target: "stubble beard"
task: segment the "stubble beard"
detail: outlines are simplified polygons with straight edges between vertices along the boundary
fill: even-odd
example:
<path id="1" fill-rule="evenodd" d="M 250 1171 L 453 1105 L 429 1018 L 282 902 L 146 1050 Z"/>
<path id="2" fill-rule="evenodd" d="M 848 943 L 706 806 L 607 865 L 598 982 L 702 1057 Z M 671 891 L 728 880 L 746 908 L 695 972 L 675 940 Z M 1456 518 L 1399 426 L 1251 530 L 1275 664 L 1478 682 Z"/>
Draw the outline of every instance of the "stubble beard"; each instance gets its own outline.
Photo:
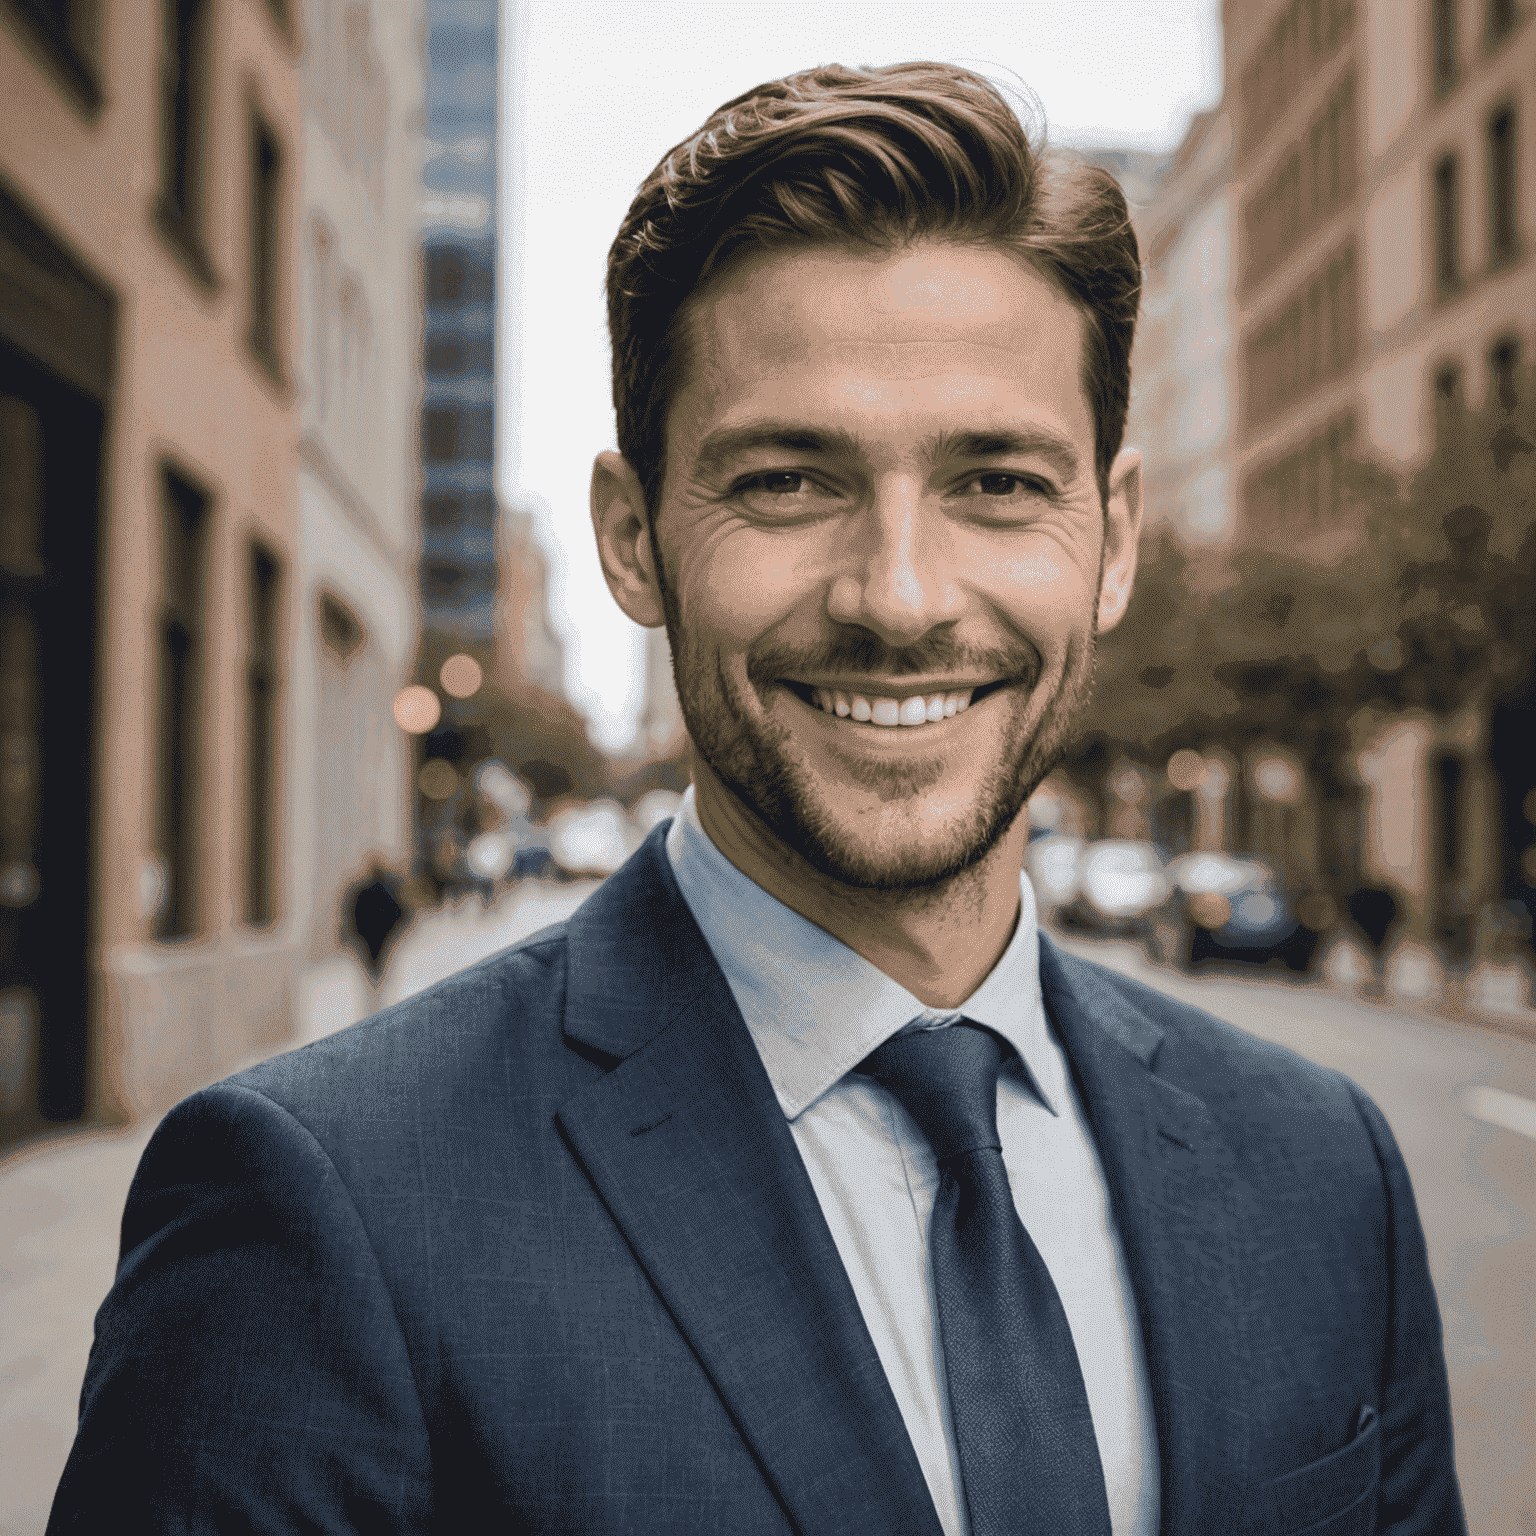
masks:
<path id="1" fill-rule="evenodd" d="M 748 682 L 762 706 L 757 712 L 746 707 L 740 687 L 727 676 L 719 658 L 692 644 L 676 598 L 663 577 L 661 587 L 679 704 L 694 750 L 731 794 L 785 846 L 830 882 L 862 892 L 939 892 L 985 860 L 1009 830 L 1034 790 L 1063 757 L 1092 694 L 1097 625 L 1070 641 L 1061 677 L 1032 729 L 1028 721 L 1040 682 L 1039 654 L 1033 653 L 1033 682 L 1012 685 L 991 707 L 1009 704 L 1012 715 L 1000 761 L 985 775 L 969 808 L 935 837 L 910 840 L 899 854 L 871 846 L 838 817 L 795 758 L 791 732 L 770 718 L 764 693 L 780 677 L 812 674 L 828 666 L 832 654 L 792 659 L 781 653 L 755 656 L 748 663 Z M 939 783 L 946 769 L 940 756 L 891 766 L 851 756 L 842 761 L 849 778 L 884 802 L 913 801 Z M 860 630 L 828 651 L 847 663 L 882 643 Z M 1019 678 L 1022 657 L 1001 675 Z"/>

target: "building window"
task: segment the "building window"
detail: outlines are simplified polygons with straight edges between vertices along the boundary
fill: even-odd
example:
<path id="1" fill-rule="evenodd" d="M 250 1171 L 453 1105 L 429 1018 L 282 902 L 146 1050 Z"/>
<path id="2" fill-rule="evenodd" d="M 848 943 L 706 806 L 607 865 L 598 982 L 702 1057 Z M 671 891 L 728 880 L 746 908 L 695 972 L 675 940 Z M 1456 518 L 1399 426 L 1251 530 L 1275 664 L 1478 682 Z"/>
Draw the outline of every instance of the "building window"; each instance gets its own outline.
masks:
<path id="1" fill-rule="evenodd" d="M 1504 411 L 1513 411 L 1518 402 L 1518 377 L 1520 361 L 1520 345 L 1517 337 L 1505 336 L 1495 343 L 1489 354 L 1490 390 Z"/>
<path id="2" fill-rule="evenodd" d="M 1293 292 L 1292 298 L 1244 343 L 1247 388 L 1244 408 L 1248 422 L 1258 424 L 1348 366 L 1356 350 L 1357 309 L 1355 256 L 1352 245 L 1346 245 Z"/>
<path id="3" fill-rule="evenodd" d="M 437 529 L 454 529 L 460 525 L 463 515 L 463 505 L 460 497 L 449 494 L 433 494 L 426 497 L 424 504 L 425 518 L 428 526 Z"/>
<path id="4" fill-rule="evenodd" d="M 278 561 L 260 545 L 252 545 L 249 570 L 249 650 L 246 671 L 247 739 L 246 786 L 246 866 L 245 919 L 252 925 L 268 925 L 275 916 L 274 845 L 278 670 L 278 643 L 280 579 Z"/>
<path id="5" fill-rule="evenodd" d="M 1434 399 L 1436 434 L 1438 440 L 1443 440 L 1461 417 L 1464 397 L 1463 372 L 1459 363 L 1449 362 L 1441 365 L 1436 371 L 1434 378 Z"/>
<path id="6" fill-rule="evenodd" d="M 271 374 L 280 375 L 278 349 L 278 290 L 282 154 L 274 134 L 258 115 L 251 118 L 250 251 L 250 323 L 248 339 L 253 352 Z"/>
<path id="7" fill-rule="evenodd" d="M 1437 162 L 1434 173 L 1434 196 L 1437 282 L 1441 294 L 1449 294 L 1459 290 L 1461 279 L 1459 240 L 1459 173 L 1457 157 L 1453 154 L 1444 156 Z"/>
<path id="8" fill-rule="evenodd" d="M 457 410 L 445 408 L 430 408 L 424 412 L 423 454 L 426 459 L 433 462 L 452 462 L 461 457 L 462 448 L 461 415 Z"/>
<path id="9" fill-rule="evenodd" d="M 204 601 L 204 566 L 210 498 L 168 467 L 162 473 L 164 571 L 159 633 L 157 850 L 163 863 L 164 891 L 155 936 L 170 939 L 195 932 L 199 783 L 197 725 L 200 715 Z"/>
<path id="10" fill-rule="evenodd" d="M 1519 234 L 1517 164 L 1517 120 L 1514 105 L 1505 105 L 1490 117 L 1487 130 L 1489 171 L 1490 241 L 1490 265 L 1499 266 L 1516 260 L 1519 254 Z"/>
<path id="11" fill-rule="evenodd" d="M 1514 28 L 1517 18 L 1517 0 L 1488 0 L 1487 11 L 1487 24 L 1489 47 L 1494 46 L 1501 42 Z"/>
<path id="12" fill-rule="evenodd" d="M 427 347 L 425 365 L 427 374 L 431 376 L 453 376 L 461 374 L 465 367 L 466 356 L 464 344 L 456 339 L 438 339 L 430 342 Z"/>
<path id="13" fill-rule="evenodd" d="M 1437 94 L 1444 94 L 1450 91 L 1456 83 L 1458 63 L 1457 56 L 1457 0 L 1433 0 L 1432 10 L 1434 83 Z"/>
<path id="14" fill-rule="evenodd" d="M 1248 527 L 1260 535 L 1282 535 L 1304 533 L 1337 525 L 1347 511 L 1348 469 L 1353 453 L 1354 419 L 1348 415 L 1337 418 L 1294 450 L 1252 472 L 1243 484 L 1244 519 Z"/>
<path id="15" fill-rule="evenodd" d="M 424 596 L 428 601 L 439 602 L 451 601 L 460 595 L 467 583 L 468 573 L 461 567 L 447 562 L 433 561 L 424 566 L 423 579 Z"/>
<path id="16" fill-rule="evenodd" d="M 319 610 L 319 628 L 323 644 L 339 661 L 348 662 L 364 642 L 365 632 L 361 623 L 346 605 L 328 592 L 321 595 Z"/>
<path id="17" fill-rule="evenodd" d="M 164 44 L 161 66 L 161 184 L 156 220 L 198 279 L 210 287 L 216 280 L 202 244 L 203 192 L 203 154 L 206 125 L 209 50 L 208 43 L 210 0 L 166 0 L 164 15 Z"/>
<path id="18" fill-rule="evenodd" d="M 464 301 L 466 285 L 466 267 L 463 255 L 460 251 L 449 248 L 432 248 L 426 252 L 426 297 L 429 307 L 456 307 Z"/>

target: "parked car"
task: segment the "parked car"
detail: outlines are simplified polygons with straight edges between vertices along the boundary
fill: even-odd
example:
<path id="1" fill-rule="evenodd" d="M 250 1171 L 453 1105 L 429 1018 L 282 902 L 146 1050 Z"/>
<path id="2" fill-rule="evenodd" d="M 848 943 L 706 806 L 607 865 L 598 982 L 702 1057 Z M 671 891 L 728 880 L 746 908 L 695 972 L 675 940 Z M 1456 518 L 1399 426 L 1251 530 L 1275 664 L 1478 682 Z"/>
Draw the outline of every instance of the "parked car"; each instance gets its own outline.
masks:
<path id="1" fill-rule="evenodd" d="M 1165 901 L 1170 889 L 1161 857 L 1151 842 L 1123 839 L 1105 839 L 1088 844 L 1078 860 L 1076 893 L 1056 910 L 1056 919 L 1064 926 L 1112 934 L 1140 934 L 1147 915 Z"/>
<path id="2" fill-rule="evenodd" d="M 1038 912 L 1043 917 L 1053 917 L 1058 909 L 1076 896 L 1078 890 L 1079 866 L 1085 845 L 1081 838 L 1062 834 L 1047 833 L 1038 837 L 1031 837 L 1025 856 L 1026 868 L 1035 894 Z"/>
<path id="3" fill-rule="evenodd" d="M 1279 959 L 1293 972 L 1304 973 L 1311 967 L 1323 930 L 1331 926 L 1338 916 L 1333 901 L 1320 891 L 1296 898 L 1286 890 L 1276 871 L 1262 860 L 1207 850 L 1183 855 L 1166 866 L 1170 889 L 1165 899 L 1146 915 L 1142 932 L 1151 957 L 1184 970 L 1211 959 L 1228 959 L 1261 963 Z"/>

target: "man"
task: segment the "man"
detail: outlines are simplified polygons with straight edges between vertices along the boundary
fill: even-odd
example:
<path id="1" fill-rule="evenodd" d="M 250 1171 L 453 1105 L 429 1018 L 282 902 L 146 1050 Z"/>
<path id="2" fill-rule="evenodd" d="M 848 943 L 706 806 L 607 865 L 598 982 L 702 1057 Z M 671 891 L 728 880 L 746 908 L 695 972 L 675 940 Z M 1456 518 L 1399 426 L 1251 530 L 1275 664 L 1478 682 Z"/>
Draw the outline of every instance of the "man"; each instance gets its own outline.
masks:
<path id="1" fill-rule="evenodd" d="M 994 88 L 963 70 L 916 64 L 880 70 L 819 69 L 739 96 L 665 159 L 641 189 L 609 257 L 619 449 L 596 460 L 591 504 L 607 581 L 630 617 L 668 627 L 696 774 L 686 805 L 575 917 L 360 1027 L 196 1095 L 167 1117 L 128 1200 L 119 1278 L 100 1315 L 75 1446 L 51 1524 L 183 1530 L 943 1533 L 1460 1532 L 1437 1309 L 1405 1168 L 1381 1115 L 1347 1081 L 1062 952 L 1037 933 L 1023 861 L 1026 797 L 1058 758 L 1089 690 L 1095 636 L 1126 611 L 1140 519 L 1140 464 L 1121 449 L 1139 272 L 1123 198 L 1103 173 L 1048 168 Z"/>

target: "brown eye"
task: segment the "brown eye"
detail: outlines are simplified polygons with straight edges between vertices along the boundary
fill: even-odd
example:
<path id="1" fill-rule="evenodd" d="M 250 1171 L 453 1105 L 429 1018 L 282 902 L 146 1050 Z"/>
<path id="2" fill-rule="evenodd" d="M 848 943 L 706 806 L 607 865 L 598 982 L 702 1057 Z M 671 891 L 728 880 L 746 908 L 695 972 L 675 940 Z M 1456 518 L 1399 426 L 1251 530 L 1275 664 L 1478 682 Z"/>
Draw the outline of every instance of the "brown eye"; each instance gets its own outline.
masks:
<path id="1" fill-rule="evenodd" d="M 756 476 L 742 485 L 741 490 L 746 491 L 760 490 L 775 494 L 795 494 L 803 488 L 804 476 L 793 472 L 775 472 Z"/>
<path id="2" fill-rule="evenodd" d="M 1005 496 L 1013 494 L 1016 489 L 1022 488 L 1022 482 L 1019 477 L 1011 474 L 994 473 L 980 476 L 976 482 L 983 494 L 989 496 Z"/>

